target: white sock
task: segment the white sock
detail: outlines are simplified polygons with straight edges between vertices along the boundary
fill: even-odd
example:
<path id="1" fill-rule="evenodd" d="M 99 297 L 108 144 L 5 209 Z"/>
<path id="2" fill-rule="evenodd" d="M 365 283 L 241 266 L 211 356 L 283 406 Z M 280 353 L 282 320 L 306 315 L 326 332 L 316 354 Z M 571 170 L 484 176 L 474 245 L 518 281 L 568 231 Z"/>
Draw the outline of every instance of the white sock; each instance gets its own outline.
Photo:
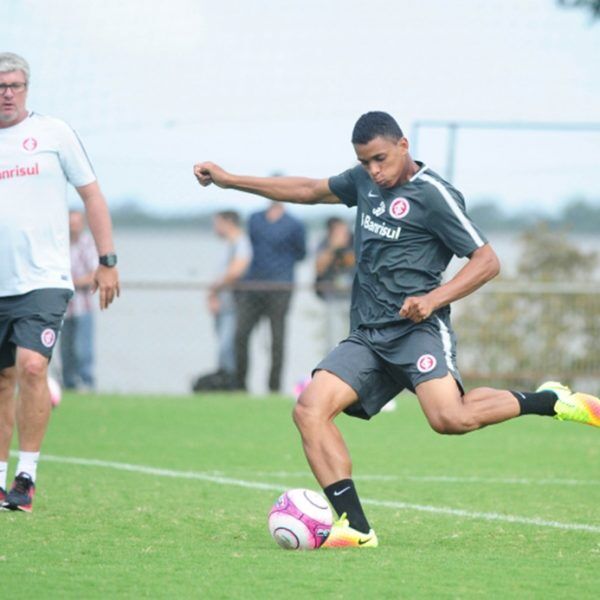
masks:
<path id="1" fill-rule="evenodd" d="M 6 490 L 7 478 L 7 474 L 8 462 L 4 462 L 0 461 L 0 487 Z"/>
<path id="2" fill-rule="evenodd" d="M 19 459 L 16 471 L 17 475 L 23 472 L 30 476 L 34 483 L 36 478 L 37 464 L 39 458 L 40 452 L 33 452 L 19 451 Z"/>

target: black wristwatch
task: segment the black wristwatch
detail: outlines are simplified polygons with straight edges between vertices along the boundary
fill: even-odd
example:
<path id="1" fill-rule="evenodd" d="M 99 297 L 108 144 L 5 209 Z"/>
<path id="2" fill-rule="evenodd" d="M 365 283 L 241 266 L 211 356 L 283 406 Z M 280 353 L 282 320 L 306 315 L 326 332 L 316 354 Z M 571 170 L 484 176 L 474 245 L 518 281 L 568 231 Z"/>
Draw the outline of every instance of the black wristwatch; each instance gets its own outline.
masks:
<path id="1" fill-rule="evenodd" d="M 110 253 L 99 257 L 99 263 L 104 266 L 107 267 L 115 267 L 117 264 L 117 255 L 113 253 Z"/>

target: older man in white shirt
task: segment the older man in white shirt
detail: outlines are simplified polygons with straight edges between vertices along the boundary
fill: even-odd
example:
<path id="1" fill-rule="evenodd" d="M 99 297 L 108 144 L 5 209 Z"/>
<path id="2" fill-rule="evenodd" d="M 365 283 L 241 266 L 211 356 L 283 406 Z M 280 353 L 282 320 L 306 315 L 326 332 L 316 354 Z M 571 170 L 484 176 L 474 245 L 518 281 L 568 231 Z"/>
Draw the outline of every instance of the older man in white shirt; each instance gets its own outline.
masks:
<path id="1" fill-rule="evenodd" d="M 30 71 L 27 62 L 15 53 L 0 53 L 0 221 L 0 504 L 5 509 L 31 512 L 40 450 L 50 416 L 50 403 L 47 379 L 47 370 L 73 288 L 70 270 L 67 192 L 67 184 L 74 186 L 82 199 L 89 224 L 100 257 L 91 290 L 99 290 L 100 308 L 107 308 L 120 291 L 109 211 L 90 162 L 76 133 L 64 121 L 28 111 L 26 105 Z M 7 463 L 16 415 L 19 438 L 19 457 L 15 478 L 10 491 L 6 492 Z M 16 386 L 20 392 L 15 399 Z"/>

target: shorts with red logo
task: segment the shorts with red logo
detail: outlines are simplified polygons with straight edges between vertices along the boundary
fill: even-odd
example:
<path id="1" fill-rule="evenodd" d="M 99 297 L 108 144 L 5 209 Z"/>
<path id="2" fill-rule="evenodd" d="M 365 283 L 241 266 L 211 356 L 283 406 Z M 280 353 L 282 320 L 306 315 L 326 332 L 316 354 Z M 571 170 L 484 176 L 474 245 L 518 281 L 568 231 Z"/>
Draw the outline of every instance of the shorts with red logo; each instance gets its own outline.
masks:
<path id="1" fill-rule="evenodd" d="M 450 324 L 449 311 L 443 310 L 437 312 L 424 322 L 407 326 L 405 322 L 377 328 L 362 327 L 354 331 L 325 357 L 313 371 L 326 370 L 336 375 L 354 389 L 359 400 L 344 411 L 351 416 L 368 419 L 378 413 L 385 404 L 406 389 L 414 392 L 417 385 L 430 380 L 444 377 L 449 373 L 453 376 L 462 393 L 463 389 L 461 377 L 456 366 L 456 338 Z"/>
<path id="2" fill-rule="evenodd" d="M 36 290 L 20 295 L 0 297 L 0 370 L 13 366 L 16 358 L 16 348 L 20 347 L 36 351 L 50 359 L 60 331 L 68 302 L 72 295 L 72 290 L 57 288 L 49 288 Z"/>

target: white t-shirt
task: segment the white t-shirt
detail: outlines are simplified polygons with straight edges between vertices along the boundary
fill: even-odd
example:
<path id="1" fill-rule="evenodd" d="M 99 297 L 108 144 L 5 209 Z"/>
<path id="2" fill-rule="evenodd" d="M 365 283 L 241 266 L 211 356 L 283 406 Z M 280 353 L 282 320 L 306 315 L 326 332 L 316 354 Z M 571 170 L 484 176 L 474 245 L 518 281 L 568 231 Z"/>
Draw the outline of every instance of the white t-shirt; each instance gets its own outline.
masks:
<path id="1" fill-rule="evenodd" d="M 220 263 L 219 275 L 223 275 L 234 260 L 241 259 L 246 259 L 249 265 L 252 258 L 252 247 L 249 238 L 244 232 L 236 240 L 227 242 L 226 250 L 222 256 Z M 220 305 L 220 313 L 235 311 L 235 303 L 233 293 L 231 289 L 223 289 L 218 294 Z"/>
<path id="2" fill-rule="evenodd" d="M 36 289 L 49 288 L 62 288 L 73 289 L 70 270 L 67 182 L 78 188 L 96 181 L 92 166 L 76 133 L 64 122 L 56 118 L 30 113 L 28 117 L 13 127 L 0 128 L 0 296 L 20 295 Z"/>

